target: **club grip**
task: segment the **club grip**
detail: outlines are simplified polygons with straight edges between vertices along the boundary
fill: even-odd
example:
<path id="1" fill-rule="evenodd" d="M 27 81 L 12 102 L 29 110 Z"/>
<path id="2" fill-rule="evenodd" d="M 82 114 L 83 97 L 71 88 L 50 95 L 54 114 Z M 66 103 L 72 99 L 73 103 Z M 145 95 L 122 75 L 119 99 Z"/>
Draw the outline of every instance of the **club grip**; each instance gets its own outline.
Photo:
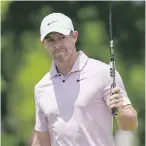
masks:
<path id="1" fill-rule="evenodd" d="M 115 108 L 112 108 L 112 114 L 113 116 L 117 115 L 118 111 L 117 108 L 113 107 Z"/>
<path id="2" fill-rule="evenodd" d="M 118 114 L 118 109 L 115 107 L 111 109 L 112 115 L 114 116 Z M 115 83 L 111 85 L 111 89 L 114 89 L 112 88 L 116 87 L 116 84 Z M 112 96 L 112 93 L 111 94 Z"/>

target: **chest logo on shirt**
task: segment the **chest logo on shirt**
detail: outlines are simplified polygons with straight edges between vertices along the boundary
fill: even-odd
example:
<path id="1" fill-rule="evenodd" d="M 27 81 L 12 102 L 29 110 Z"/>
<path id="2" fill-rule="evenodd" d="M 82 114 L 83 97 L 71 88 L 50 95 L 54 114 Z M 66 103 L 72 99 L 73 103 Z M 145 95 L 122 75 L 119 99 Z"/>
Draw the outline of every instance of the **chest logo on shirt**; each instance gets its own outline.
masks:
<path id="1" fill-rule="evenodd" d="M 88 77 L 83 77 L 85 78 L 78 79 L 75 81 L 79 82 L 87 78 Z"/>

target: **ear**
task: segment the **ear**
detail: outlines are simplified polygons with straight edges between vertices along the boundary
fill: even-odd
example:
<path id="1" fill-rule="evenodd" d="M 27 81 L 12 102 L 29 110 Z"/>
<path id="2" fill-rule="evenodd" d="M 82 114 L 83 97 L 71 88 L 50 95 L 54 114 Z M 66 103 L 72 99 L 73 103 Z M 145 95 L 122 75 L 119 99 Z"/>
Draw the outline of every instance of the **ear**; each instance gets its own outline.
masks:
<path id="1" fill-rule="evenodd" d="M 44 40 L 42 42 L 40 39 L 40 44 L 41 42 L 42 46 L 43 44 L 46 49 L 46 44 Z"/>
<path id="2" fill-rule="evenodd" d="M 74 31 L 73 34 L 73 38 L 74 36 L 75 42 L 76 42 L 78 38 L 78 31 Z"/>
<path id="3" fill-rule="evenodd" d="M 44 44 L 44 39 L 42 42 L 40 39 L 40 43 L 43 44 Z"/>
<path id="4" fill-rule="evenodd" d="M 40 40 L 41 44 L 44 45 L 45 49 L 47 49 L 46 45 L 43 39 L 43 41 Z"/>

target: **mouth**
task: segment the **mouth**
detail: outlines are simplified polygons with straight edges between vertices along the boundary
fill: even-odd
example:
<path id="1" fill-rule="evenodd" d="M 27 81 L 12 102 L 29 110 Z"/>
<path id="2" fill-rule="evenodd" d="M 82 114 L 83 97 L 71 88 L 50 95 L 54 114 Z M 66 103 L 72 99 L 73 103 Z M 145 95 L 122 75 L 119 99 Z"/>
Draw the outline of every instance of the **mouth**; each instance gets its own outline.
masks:
<path id="1" fill-rule="evenodd" d="M 65 49 L 57 49 L 56 48 L 55 53 L 59 53 L 60 52 L 65 51 Z"/>

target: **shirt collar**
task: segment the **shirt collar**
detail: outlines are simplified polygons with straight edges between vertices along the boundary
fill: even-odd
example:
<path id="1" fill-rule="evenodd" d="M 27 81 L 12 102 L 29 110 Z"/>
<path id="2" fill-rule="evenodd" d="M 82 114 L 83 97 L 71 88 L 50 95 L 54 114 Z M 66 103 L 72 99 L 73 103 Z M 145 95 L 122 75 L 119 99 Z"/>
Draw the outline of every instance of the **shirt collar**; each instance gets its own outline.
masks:
<path id="1" fill-rule="evenodd" d="M 77 52 L 79 53 L 79 55 L 72 68 L 70 72 L 70 73 L 78 71 L 81 71 L 83 69 L 87 62 L 88 58 L 88 56 L 82 51 Z M 54 61 L 53 59 L 52 65 L 50 71 L 51 78 L 52 77 L 54 77 L 59 75 L 59 73 L 57 71 L 56 66 Z"/>

